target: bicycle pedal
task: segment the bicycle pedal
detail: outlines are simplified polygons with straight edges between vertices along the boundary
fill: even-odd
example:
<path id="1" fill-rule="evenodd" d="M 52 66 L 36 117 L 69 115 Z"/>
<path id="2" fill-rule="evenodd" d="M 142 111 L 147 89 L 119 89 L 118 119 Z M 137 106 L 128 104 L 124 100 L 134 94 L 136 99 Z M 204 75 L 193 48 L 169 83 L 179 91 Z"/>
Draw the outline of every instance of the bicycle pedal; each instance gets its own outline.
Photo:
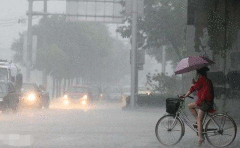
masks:
<path id="1" fill-rule="evenodd" d="M 198 126 L 195 124 L 192 126 L 197 129 Z"/>

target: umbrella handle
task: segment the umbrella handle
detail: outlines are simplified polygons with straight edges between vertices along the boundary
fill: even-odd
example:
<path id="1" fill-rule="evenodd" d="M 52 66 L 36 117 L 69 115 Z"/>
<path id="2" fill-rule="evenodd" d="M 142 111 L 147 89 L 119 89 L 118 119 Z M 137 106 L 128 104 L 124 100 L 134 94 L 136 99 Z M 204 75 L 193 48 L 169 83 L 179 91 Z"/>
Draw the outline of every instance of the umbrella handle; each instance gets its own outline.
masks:
<path id="1" fill-rule="evenodd" d="M 190 96 L 187 97 L 193 99 L 195 98 L 191 96 Z"/>

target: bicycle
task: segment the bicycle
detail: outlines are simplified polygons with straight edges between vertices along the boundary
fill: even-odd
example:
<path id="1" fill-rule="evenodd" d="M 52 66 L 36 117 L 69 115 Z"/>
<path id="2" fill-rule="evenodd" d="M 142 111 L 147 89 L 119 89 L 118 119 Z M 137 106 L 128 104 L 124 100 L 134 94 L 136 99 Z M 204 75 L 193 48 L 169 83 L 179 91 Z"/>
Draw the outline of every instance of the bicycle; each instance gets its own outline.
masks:
<path id="1" fill-rule="evenodd" d="M 159 142 L 166 146 L 170 146 L 175 145 L 181 140 L 185 133 L 185 124 L 191 128 L 189 129 L 191 129 L 198 134 L 198 130 L 194 127 L 194 123 L 188 119 L 187 115 L 182 111 L 185 107 L 185 98 L 177 98 L 171 99 L 169 98 L 170 102 L 174 102 L 175 100 L 175 109 L 173 108 L 169 108 L 166 103 L 167 108 L 166 109 L 169 114 L 165 115 L 159 119 L 156 125 L 155 129 L 155 133 L 157 138 Z M 237 127 L 235 121 L 226 113 L 213 113 L 217 110 L 212 110 L 207 112 L 206 112 L 203 119 L 203 135 L 212 146 L 217 147 L 225 147 L 230 145 L 235 139 L 237 131 Z M 188 97 L 191 98 L 193 97 Z"/>

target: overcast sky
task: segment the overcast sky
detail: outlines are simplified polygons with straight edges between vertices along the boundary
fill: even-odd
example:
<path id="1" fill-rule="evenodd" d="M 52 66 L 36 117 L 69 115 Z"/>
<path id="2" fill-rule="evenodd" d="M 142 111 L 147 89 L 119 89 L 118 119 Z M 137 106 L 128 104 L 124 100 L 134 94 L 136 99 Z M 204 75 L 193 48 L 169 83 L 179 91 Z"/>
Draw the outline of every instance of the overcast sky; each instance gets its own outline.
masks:
<path id="1" fill-rule="evenodd" d="M 18 38 L 18 34 L 23 31 L 28 29 L 27 28 L 27 21 L 25 23 L 18 23 L 18 19 L 23 19 L 25 18 L 27 20 L 27 16 L 26 13 L 28 10 L 28 1 L 26 0 L 0 0 L 1 3 L 0 8 L 0 33 L 1 31 L 0 40 L 0 48 L 10 48 L 11 44 L 13 40 Z M 66 11 L 66 2 L 64 1 L 49 1 L 48 4 L 48 12 L 55 13 L 65 13 Z M 39 2 L 35 1 L 33 7 L 33 11 L 43 11 L 43 2 Z M 34 16 L 33 19 L 33 24 L 37 24 L 39 20 L 42 17 L 38 16 Z M 111 30 L 116 30 L 116 25 L 112 25 L 109 27 L 113 29 Z"/>
<path id="2" fill-rule="evenodd" d="M 26 13 L 28 9 L 28 1 L 26 0 L 0 0 L 1 3 L 0 8 L 0 33 L 1 31 L 0 40 L 0 48 L 8 48 L 10 47 L 13 40 L 18 38 L 19 31 L 20 32 L 22 32 L 27 29 L 27 21 L 24 23 L 18 24 L 18 19 L 23 19 L 23 18 L 27 19 L 27 17 Z M 48 2 L 48 11 L 51 12 L 56 12 L 61 13 L 65 12 L 65 8 L 66 8 L 65 2 L 58 2 L 54 1 L 56 2 Z M 36 11 L 43 11 L 43 2 L 34 2 L 33 10 Z M 37 24 L 38 22 L 41 17 L 38 17 L 34 16 L 33 19 L 33 24 Z"/>

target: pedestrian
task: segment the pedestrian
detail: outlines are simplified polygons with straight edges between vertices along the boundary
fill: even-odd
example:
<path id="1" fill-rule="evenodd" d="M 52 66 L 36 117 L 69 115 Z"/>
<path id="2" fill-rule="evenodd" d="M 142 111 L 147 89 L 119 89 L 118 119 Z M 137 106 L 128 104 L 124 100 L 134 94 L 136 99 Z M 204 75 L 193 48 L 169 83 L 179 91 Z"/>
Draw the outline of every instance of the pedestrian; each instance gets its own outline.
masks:
<path id="1" fill-rule="evenodd" d="M 202 127 L 202 122 L 205 112 L 212 109 L 213 108 L 214 100 L 214 89 L 211 80 L 207 78 L 207 71 L 209 71 L 209 69 L 208 67 L 204 67 L 195 71 L 197 71 L 197 73 L 196 75 L 198 80 L 191 86 L 189 90 L 185 95 L 181 96 L 182 97 L 184 98 L 188 96 L 192 93 L 196 91 L 197 91 L 197 98 L 196 102 L 195 102 L 188 104 L 188 106 L 191 112 L 195 118 L 196 120 L 196 124 L 195 122 L 194 127 L 198 128 L 198 135 L 199 137 L 198 142 L 198 146 L 201 146 L 204 141 L 204 140 L 202 132 L 203 125 Z M 195 110 L 198 109 L 198 112 Z"/>

